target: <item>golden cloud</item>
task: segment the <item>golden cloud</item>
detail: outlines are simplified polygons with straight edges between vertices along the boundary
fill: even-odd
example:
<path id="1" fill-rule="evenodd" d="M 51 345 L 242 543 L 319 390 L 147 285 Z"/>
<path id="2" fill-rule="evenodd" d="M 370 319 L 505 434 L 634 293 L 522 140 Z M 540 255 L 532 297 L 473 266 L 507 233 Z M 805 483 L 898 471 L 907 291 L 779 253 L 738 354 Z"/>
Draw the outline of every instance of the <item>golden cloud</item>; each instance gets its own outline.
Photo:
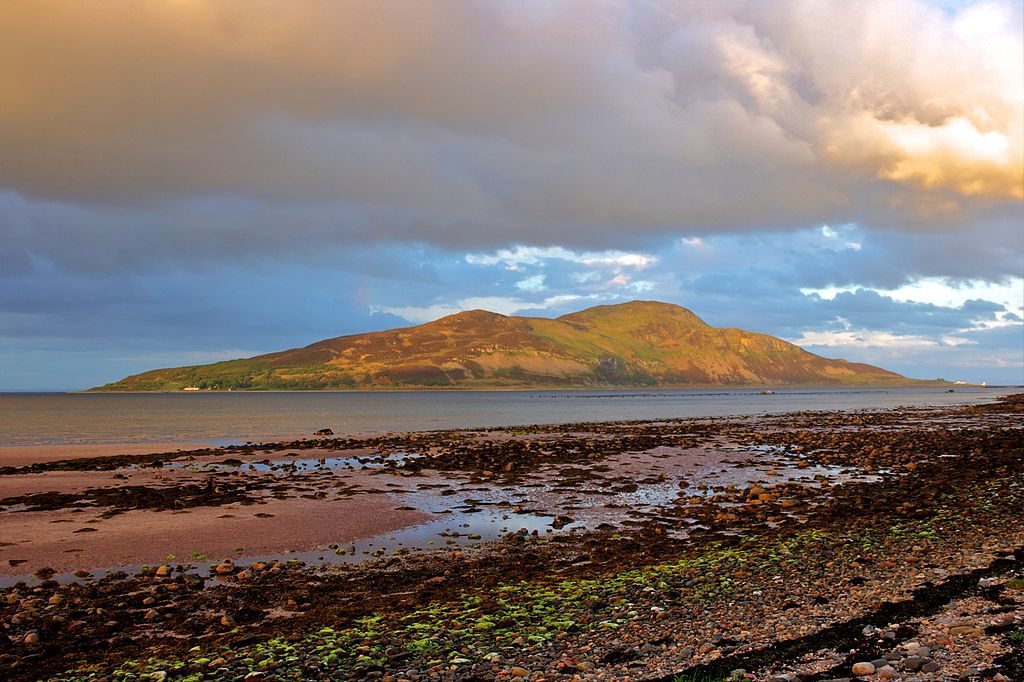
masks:
<path id="1" fill-rule="evenodd" d="M 913 0 L 878 3 L 756 1 L 728 3 L 553 3 L 429 1 L 110 0 L 100 4 L 61 0 L 5 0 L 0 27 L 0 186 L 31 196 L 104 203 L 229 194 L 288 201 L 327 200 L 397 207 L 408 214 L 446 211 L 486 232 L 528 223 L 576 225 L 617 222 L 645 229 L 778 226 L 832 218 L 858 219 L 858 201 L 891 207 L 890 224 L 934 217 L 929 211 L 970 217 L 974 200 L 1014 201 L 1024 198 L 1024 66 L 1018 6 L 986 3 L 951 16 Z"/>

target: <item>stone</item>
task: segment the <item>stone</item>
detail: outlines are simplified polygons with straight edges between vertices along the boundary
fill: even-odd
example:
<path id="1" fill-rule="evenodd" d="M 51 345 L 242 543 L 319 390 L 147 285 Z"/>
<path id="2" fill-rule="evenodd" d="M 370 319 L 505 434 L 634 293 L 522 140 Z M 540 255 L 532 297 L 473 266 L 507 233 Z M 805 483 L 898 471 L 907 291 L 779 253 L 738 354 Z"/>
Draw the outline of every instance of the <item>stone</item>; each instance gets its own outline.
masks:
<path id="1" fill-rule="evenodd" d="M 926 659 L 919 656 L 910 656 L 903 660 L 903 664 L 904 668 L 909 671 L 918 671 L 927 661 Z"/>
<path id="2" fill-rule="evenodd" d="M 508 674 L 514 677 L 528 678 L 531 673 L 527 670 L 519 666 L 514 666 L 508 669 Z"/>
<path id="3" fill-rule="evenodd" d="M 854 676 L 861 677 L 874 675 L 875 671 L 875 666 L 869 662 L 858 662 L 853 665 L 851 671 Z"/>
<path id="4" fill-rule="evenodd" d="M 24 645 L 34 645 L 39 644 L 40 638 L 38 634 L 34 632 L 30 632 L 24 636 L 23 641 Z"/>
<path id="5" fill-rule="evenodd" d="M 166 565 L 161 565 L 156 569 L 155 574 L 158 577 L 166 577 L 170 575 L 171 571 L 170 567 Z"/>
<path id="6" fill-rule="evenodd" d="M 933 661 L 929 661 L 921 666 L 920 671 L 923 673 L 932 673 L 937 672 L 940 668 L 939 664 Z"/>
<path id="7" fill-rule="evenodd" d="M 898 676 L 897 670 L 890 665 L 886 665 L 877 669 L 876 674 L 879 678 L 884 679 L 892 679 Z"/>
<path id="8" fill-rule="evenodd" d="M 959 625 L 950 628 L 949 633 L 953 636 L 977 636 L 983 633 L 981 629 L 973 625 Z"/>
<path id="9" fill-rule="evenodd" d="M 567 525 L 574 523 L 575 520 L 573 518 L 566 515 L 557 515 L 552 522 L 551 526 L 556 529 L 560 529 Z"/>

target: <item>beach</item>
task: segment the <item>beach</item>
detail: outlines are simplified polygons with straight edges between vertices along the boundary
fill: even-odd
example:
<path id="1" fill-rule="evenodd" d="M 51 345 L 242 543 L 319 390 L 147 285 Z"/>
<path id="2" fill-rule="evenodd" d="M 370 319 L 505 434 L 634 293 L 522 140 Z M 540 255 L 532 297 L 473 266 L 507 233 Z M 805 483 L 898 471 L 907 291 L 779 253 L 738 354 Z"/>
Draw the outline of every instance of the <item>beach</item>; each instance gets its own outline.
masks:
<path id="1" fill-rule="evenodd" d="M 924 679 L 1012 670 L 1022 651 L 1012 635 L 1023 624 L 1024 400 L 1019 396 L 980 405 L 791 413 L 756 416 L 620 421 L 321 437 L 194 449 L 80 450 L 74 458 L 57 459 L 47 450 L 5 461 L 0 473 L 0 577 L 5 592 L 0 667 L 9 679 L 167 679 L 677 679 L 825 679 L 851 676 L 855 663 Z"/>

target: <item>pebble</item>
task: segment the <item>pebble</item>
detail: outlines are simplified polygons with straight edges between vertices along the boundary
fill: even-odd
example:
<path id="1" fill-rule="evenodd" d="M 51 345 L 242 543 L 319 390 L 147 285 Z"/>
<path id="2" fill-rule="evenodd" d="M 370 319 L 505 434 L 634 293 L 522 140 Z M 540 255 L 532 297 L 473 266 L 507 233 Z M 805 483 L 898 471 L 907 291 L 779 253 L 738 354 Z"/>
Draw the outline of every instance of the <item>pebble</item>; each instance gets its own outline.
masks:
<path id="1" fill-rule="evenodd" d="M 892 679 L 898 676 L 898 674 L 894 668 L 890 665 L 885 665 L 877 669 L 876 674 L 879 678 L 886 679 Z"/>
<path id="2" fill-rule="evenodd" d="M 859 677 L 875 675 L 875 666 L 869 662 L 858 662 L 853 665 L 851 671 L 853 675 Z"/>
<path id="3" fill-rule="evenodd" d="M 976 626 L 972 625 L 960 625 L 949 628 L 950 635 L 955 636 L 976 636 L 984 633 L 982 630 Z"/>

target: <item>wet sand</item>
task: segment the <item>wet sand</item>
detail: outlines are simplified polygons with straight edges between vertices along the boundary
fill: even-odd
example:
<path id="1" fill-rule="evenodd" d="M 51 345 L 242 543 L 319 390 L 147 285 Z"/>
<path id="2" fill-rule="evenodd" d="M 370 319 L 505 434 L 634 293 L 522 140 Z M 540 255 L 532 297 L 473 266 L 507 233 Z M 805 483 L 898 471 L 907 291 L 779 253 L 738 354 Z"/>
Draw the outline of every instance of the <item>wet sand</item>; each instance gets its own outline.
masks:
<path id="1" fill-rule="evenodd" d="M 0 477 L 0 579 L 7 584 L 43 569 L 65 575 L 122 568 L 133 571 L 141 565 L 229 556 L 247 561 L 278 554 L 341 563 L 354 558 L 322 549 L 361 541 L 356 558 L 396 552 L 425 551 L 445 544 L 477 545 L 522 528 L 544 532 L 634 527 L 661 516 L 681 496 L 705 497 L 709 489 L 790 483 L 798 487 L 819 485 L 815 477 L 838 484 L 871 477 L 824 467 L 787 468 L 777 453 L 739 445 L 727 439 L 698 440 L 674 433 L 671 425 L 643 425 L 628 444 L 609 434 L 586 432 L 441 432 L 416 435 L 423 443 L 409 447 L 402 436 L 391 436 L 392 448 L 375 441 L 347 440 L 342 447 L 308 442 L 158 453 L 113 451 L 105 458 L 90 447 L 71 459 L 39 459 Z M 486 467 L 437 471 L 430 467 L 459 454 L 489 454 L 504 447 L 500 476 Z M 540 460 L 517 471 L 518 453 Z M 684 538 L 689 531 L 684 525 L 671 533 Z M 660 435 L 643 435 L 649 427 L 662 430 Z"/>
<path id="2" fill-rule="evenodd" d="M 333 501 L 330 505 L 304 499 L 274 500 L 252 506 L 201 507 L 158 514 L 145 511 L 130 511 L 101 521 L 66 510 L 5 515 L 1 537 L 8 546 L 3 547 L 0 576 L 23 575 L 47 566 L 59 573 L 151 565 L 212 561 L 244 555 L 278 555 L 285 558 L 290 553 L 309 549 L 329 540 L 333 543 L 350 543 L 356 539 L 378 535 L 419 523 L 430 517 L 425 513 L 410 510 L 398 511 L 385 501 L 354 498 Z"/>
<path id="3" fill-rule="evenodd" d="M 22 445 L 0 445 L 0 467 L 21 467 L 37 463 L 45 463 L 63 460 L 121 455 L 134 455 L 194 450 L 210 446 L 202 443 L 160 442 L 147 444 L 131 443 L 98 443 L 76 444 Z"/>

